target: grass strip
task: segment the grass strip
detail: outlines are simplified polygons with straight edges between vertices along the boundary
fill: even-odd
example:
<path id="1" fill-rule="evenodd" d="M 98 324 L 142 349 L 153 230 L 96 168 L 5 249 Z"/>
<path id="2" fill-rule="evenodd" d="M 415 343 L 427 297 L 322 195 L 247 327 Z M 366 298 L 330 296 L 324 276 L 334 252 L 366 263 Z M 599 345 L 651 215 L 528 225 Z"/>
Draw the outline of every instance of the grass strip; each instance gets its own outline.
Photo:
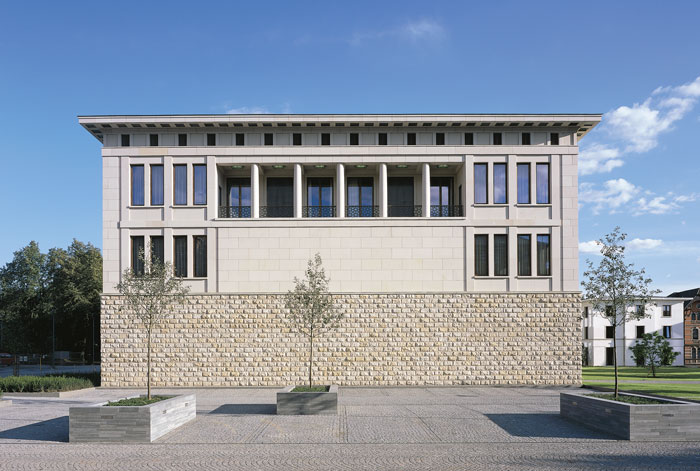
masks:
<path id="1" fill-rule="evenodd" d="M 586 396 L 592 397 L 614 401 L 631 404 L 671 404 L 666 401 L 647 398 L 636 396 L 632 396 L 621 394 L 616 398 L 614 394 L 602 393 L 596 394 L 589 394 Z"/>
<path id="2" fill-rule="evenodd" d="M 11 376 L 4 378 L 0 378 L 0 390 L 6 393 L 45 392 L 60 392 L 69 391 L 93 387 L 93 383 L 89 379 L 64 376 Z"/>
<path id="3" fill-rule="evenodd" d="M 146 397 L 141 397 L 124 399 L 117 401 L 107 403 L 106 406 L 142 406 L 147 405 L 165 400 L 170 398 L 173 396 L 163 396 L 153 395 L 150 400 Z"/>
<path id="4" fill-rule="evenodd" d="M 297 386 L 290 392 L 328 392 L 330 387 L 331 386 L 311 386 L 313 387 L 305 386 Z"/>

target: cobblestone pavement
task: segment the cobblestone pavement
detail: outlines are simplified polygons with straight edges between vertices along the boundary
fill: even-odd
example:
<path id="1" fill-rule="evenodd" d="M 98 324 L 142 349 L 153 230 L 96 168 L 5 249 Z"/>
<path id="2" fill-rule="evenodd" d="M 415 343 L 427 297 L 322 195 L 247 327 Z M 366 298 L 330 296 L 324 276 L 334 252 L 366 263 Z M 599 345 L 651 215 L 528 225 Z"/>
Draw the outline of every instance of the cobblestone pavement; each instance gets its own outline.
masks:
<path id="1" fill-rule="evenodd" d="M 68 407 L 132 395 L 136 391 L 99 389 L 71 399 L 37 398 L 12 398 L 14 405 L 0 409 L 0 470 L 49 469 L 98 470 L 223 469 L 269 470 L 298 469 L 406 470 L 410 469 L 475 470 L 623 469 L 648 470 L 700 469 L 700 443 L 632 443 L 619 440 L 560 419 L 558 389 L 526 388 L 340 388 L 338 416 L 275 416 L 275 389 L 196 389 L 198 414 L 195 420 L 150 445 L 68 444 Z"/>

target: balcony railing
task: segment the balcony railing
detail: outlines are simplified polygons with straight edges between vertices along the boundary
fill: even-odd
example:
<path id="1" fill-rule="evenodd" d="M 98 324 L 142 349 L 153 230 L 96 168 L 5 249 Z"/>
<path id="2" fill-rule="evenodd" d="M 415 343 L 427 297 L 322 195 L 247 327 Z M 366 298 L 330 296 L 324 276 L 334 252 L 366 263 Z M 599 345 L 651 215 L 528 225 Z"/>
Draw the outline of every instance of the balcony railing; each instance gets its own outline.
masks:
<path id="1" fill-rule="evenodd" d="M 388 217 L 422 217 L 422 206 L 418 205 L 388 205 Z"/>
<path id="2" fill-rule="evenodd" d="M 346 217 L 379 217 L 379 206 L 356 206 L 346 206 Z"/>
<path id="3" fill-rule="evenodd" d="M 430 210 L 430 217 L 463 217 L 463 205 L 431 205 Z"/>
<path id="4" fill-rule="evenodd" d="M 303 206 L 302 211 L 302 217 L 310 218 L 314 218 L 335 217 L 336 213 L 336 206 Z"/>
<path id="5" fill-rule="evenodd" d="M 251 206 L 219 206 L 219 218 L 251 218 Z"/>
<path id="6" fill-rule="evenodd" d="M 260 218 L 289 218 L 294 217 L 294 206 L 260 206 L 259 212 Z"/>

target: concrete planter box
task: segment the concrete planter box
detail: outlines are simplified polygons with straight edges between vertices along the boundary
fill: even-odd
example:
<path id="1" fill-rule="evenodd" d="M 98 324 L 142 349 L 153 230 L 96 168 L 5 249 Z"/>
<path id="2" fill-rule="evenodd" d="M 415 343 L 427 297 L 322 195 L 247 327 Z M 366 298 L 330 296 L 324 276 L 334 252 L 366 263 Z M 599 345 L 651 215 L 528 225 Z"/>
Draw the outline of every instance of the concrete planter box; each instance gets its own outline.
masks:
<path id="1" fill-rule="evenodd" d="M 337 386 L 331 386 L 327 392 L 291 392 L 297 386 L 289 386 L 277 393 L 277 415 L 333 415 L 337 414 Z"/>
<path id="2" fill-rule="evenodd" d="M 78 443 L 83 442 L 138 443 L 153 441 L 184 424 L 196 418 L 196 398 L 194 394 L 177 396 L 145 406 L 107 406 L 103 403 L 91 406 L 71 407 L 69 411 L 69 441 Z"/>
<path id="3" fill-rule="evenodd" d="M 560 416 L 581 423 L 591 428 L 602 431 L 626 440 L 637 441 L 700 441 L 700 404 L 677 400 L 665 400 L 668 404 L 630 404 L 593 397 L 579 393 L 560 393 Z M 626 393 L 627 396 L 649 397 L 651 399 L 659 399 L 647 396 Z"/>

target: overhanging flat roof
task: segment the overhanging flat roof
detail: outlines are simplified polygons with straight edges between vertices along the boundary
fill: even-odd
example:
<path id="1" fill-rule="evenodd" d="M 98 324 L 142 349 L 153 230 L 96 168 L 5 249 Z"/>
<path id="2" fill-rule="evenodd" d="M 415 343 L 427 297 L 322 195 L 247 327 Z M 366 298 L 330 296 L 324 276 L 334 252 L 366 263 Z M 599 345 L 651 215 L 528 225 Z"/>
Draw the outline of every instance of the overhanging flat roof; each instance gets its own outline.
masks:
<path id="1" fill-rule="evenodd" d="M 575 128 L 579 140 L 601 121 L 602 114 L 232 114 L 194 115 L 106 115 L 78 116 L 79 122 L 83 127 L 101 141 L 105 132 L 115 129 L 146 129 L 218 128 L 323 127 L 375 127 L 379 128 L 400 127 L 412 128 L 427 127 L 463 128 L 470 129 L 481 127 L 523 127 L 543 129 L 554 127 Z"/>

